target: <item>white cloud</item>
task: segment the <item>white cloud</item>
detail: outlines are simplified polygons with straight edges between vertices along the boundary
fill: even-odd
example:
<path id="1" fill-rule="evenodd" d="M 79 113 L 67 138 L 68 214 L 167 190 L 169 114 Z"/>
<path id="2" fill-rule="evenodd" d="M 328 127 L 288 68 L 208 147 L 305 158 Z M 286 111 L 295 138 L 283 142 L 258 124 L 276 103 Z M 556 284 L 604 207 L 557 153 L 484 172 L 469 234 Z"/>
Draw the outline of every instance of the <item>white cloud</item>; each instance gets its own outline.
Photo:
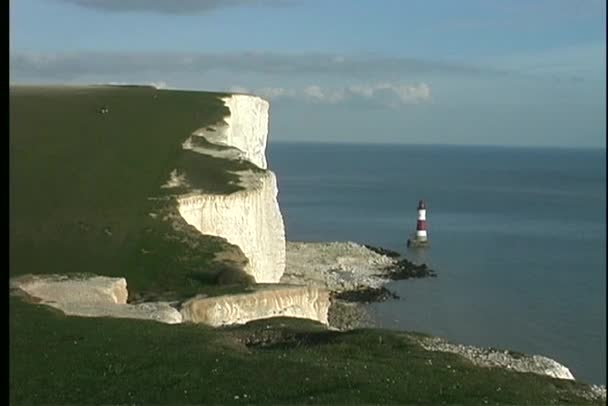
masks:
<path id="1" fill-rule="evenodd" d="M 275 99 L 281 97 L 294 97 L 295 95 L 294 90 L 281 87 L 264 87 L 253 89 L 238 85 L 229 87 L 229 92 L 233 93 L 237 93 L 254 94 L 263 98 L 270 99 Z"/>
<path id="2" fill-rule="evenodd" d="M 310 85 L 300 89 L 272 88 L 247 89 L 239 86 L 230 87 L 231 92 L 252 93 L 270 99 L 288 98 L 310 103 L 320 104 L 357 103 L 367 103 L 386 106 L 395 108 L 406 105 L 427 102 L 431 99 L 431 90 L 429 84 L 421 83 L 412 85 L 395 83 L 382 83 L 378 84 L 357 84 L 339 88 L 329 88 L 316 85 Z"/>
<path id="3" fill-rule="evenodd" d="M 273 99 L 280 97 L 292 97 L 296 94 L 293 90 L 280 87 L 265 87 L 256 91 L 256 93 L 263 97 Z"/>
<path id="4" fill-rule="evenodd" d="M 103 84 L 107 84 L 115 86 L 127 86 L 131 85 L 138 86 L 149 86 L 153 87 L 157 89 L 167 89 L 171 88 L 167 85 L 167 83 L 163 81 L 157 82 L 147 82 L 143 83 L 131 82 L 112 81 L 105 83 L 101 83 L 103 86 Z"/>
<path id="5" fill-rule="evenodd" d="M 344 89 L 324 89 L 317 85 L 311 85 L 303 89 L 302 93 L 304 97 L 313 102 L 335 104 L 344 101 L 345 97 Z"/>
<path id="6" fill-rule="evenodd" d="M 294 1 L 284 0 L 64 0 L 62 1 L 84 7 L 106 11 L 117 12 L 151 12 L 173 14 L 203 13 L 218 9 L 242 6 L 283 6 L 292 4 Z"/>
<path id="7" fill-rule="evenodd" d="M 228 89 L 230 93 L 243 93 L 248 94 L 253 92 L 249 89 L 248 88 L 236 85 L 237 86 L 232 86 Z"/>
<path id="8" fill-rule="evenodd" d="M 48 78 L 71 79 L 87 75 L 108 75 L 141 74 L 147 72 L 164 77 L 177 74 L 192 73 L 200 74 L 218 71 L 239 74 L 247 73 L 269 75 L 331 75 L 342 78 L 346 76 L 358 81 L 360 77 L 392 78 L 415 74 L 458 74 L 478 76 L 483 73 L 492 74 L 503 74 L 496 69 L 487 67 L 482 70 L 472 66 L 405 58 L 397 58 L 369 55 L 353 55 L 349 57 L 334 54 L 314 53 L 279 53 L 263 52 L 217 53 L 145 52 L 77 52 L 45 53 L 15 50 L 9 54 L 9 66 L 11 74 L 22 76 L 35 75 Z"/>

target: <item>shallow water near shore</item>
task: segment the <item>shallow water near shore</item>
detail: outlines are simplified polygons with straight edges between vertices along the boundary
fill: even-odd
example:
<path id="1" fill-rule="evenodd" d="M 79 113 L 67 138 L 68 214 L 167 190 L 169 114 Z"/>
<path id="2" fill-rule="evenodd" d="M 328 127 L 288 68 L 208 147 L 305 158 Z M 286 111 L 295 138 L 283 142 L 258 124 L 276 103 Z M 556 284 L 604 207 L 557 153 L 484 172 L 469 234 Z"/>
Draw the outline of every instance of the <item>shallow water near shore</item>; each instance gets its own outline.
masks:
<path id="1" fill-rule="evenodd" d="M 425 262 L 438 272 L 438 278 L 398 281 L 388 285 L 401 299 L 370 305 L 370 310 L 381 327 L 427 332 L 458 343 L 503 348 L 551 357 L 570 368 L 576 378 L 591 383 L 606 384 L 606 203 L 605 150 L 435 146 L 328 144 L 306 144 L 271 142 L 268 149 L 269 167 L 278 174 L 279 200 L 285 221 L 287 240 L 310 241 L 352 241 L 380 246 L 398 251 L 415 262 Z M 426 199 L 430 247 L 423 250 L 407 249 L 405 243 L 416 224 L 416 206 L 419 199 Z"/>

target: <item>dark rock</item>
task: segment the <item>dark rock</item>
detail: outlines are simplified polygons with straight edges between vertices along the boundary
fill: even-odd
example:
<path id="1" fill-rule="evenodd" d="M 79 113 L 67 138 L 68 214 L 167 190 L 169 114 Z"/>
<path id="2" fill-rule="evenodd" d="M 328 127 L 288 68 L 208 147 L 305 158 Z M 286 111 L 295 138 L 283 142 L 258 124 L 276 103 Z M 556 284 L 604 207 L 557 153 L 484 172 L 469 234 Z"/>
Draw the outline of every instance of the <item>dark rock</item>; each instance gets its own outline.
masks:
<path id="1" fill-rule="evenodd" d="M 352 302 L 370 303 L 373 302 L 381 302 L 392 299 L 399 299 L 399 296 L 384 287 L 377 288 L 367 287 L 361 287 L 357 289 L 334 293 L 332 298 L 345 301 Z"/>
<path id="2" fill-rule="evenodd" d="M 375 247 L 370 245 L 364 245 L 366 248 L 379 254 L 384 255 L 391 258 L 398 258 L 402 255 L 401 254 L 395 251 L 379 247 Z"/>
<path id="3" fill-rule="evenodd" d="M 369 245 L 365 245 L 365 247 L 379 254 L 387 256 L 391 258 L 398 259 L 396 264 L 390 266 L 385 269 L 386 273 L 378 276 L 387 277 L 392 280 L 402 280 L 412 278 L 437 277 L 436 273 L 425 264 L 417 265 L 405 258 L 402 258 L 398 252 L 383 248 Z"/>
<path id="4" fill-rule="evenodd" d="M 392 265 L 386 269 L 386 274 L 382 275 L 387 277 L 392 280 L 401 280 L 413 278 L 436 277 L 436 273 L 425 264 L 417 265 L 406 259 L 402 257 L 396 264 Z"/>

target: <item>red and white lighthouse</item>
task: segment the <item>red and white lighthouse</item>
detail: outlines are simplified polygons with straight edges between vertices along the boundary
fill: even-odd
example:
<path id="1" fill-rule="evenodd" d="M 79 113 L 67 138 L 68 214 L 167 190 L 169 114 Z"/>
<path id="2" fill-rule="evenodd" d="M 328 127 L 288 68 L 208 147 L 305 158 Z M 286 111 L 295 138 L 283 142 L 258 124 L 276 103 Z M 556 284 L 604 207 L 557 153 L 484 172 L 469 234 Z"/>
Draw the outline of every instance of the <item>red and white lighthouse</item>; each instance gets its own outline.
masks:
<path id="1" fill-rule="evenodd" d="M 426 242 L 427 240 L 426 214 L 426 206 L 424 201 L 420 200 L 418 204 L 418 214 L 416 232 L 416 239 L 420 242 Z"/>
<path id="2" fill-rule="evenodd" d="M 428 245 L 428 240 L 426 218 L 426 205 L 424 201 L 420 200 L 418 204 L 417 213 L 418 211 L 416 230 L 415 234 L 411 235 L 407 242 L 407 246 L 424 247 Z"/>

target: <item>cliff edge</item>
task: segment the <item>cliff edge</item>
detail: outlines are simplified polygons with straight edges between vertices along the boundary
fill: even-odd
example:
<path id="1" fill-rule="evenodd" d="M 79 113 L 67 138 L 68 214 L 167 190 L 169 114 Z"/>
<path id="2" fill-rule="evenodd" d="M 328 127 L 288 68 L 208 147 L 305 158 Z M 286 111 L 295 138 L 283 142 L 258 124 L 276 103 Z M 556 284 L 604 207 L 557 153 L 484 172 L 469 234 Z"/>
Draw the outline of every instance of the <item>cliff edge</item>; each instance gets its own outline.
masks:
<path id="1" fill-rule="evenodd" d="M 228 242 L 241 248 L 248 261 L 244 271 L 253 276 L 257 283 L 278 283 L 285 270 L 285 237 L 284 224 L 277 199 L 278 191 L 275 173 L 267 169 L 265 153 L 268 135 L 269 103 L 259 97 L 248 95 L 233 95 L 222 98 L 231 113 L 218 123 L 198 129 L 183 143 L 182 148 L 199 154 L 253 164 L 253 168 L 234 171 L 239 180 L 235 183 L 241 190 L 228 194 L 217 194 L 198 188 L 193 180 L 197 174 L 177 169 L 172 172 L 171 177 L 165 186 L 166 188 L 186 186 L 190 191 L 177 197 L 179 213 L 187 223 L 195 227 L 200 233 L 225 238 Z"/>

